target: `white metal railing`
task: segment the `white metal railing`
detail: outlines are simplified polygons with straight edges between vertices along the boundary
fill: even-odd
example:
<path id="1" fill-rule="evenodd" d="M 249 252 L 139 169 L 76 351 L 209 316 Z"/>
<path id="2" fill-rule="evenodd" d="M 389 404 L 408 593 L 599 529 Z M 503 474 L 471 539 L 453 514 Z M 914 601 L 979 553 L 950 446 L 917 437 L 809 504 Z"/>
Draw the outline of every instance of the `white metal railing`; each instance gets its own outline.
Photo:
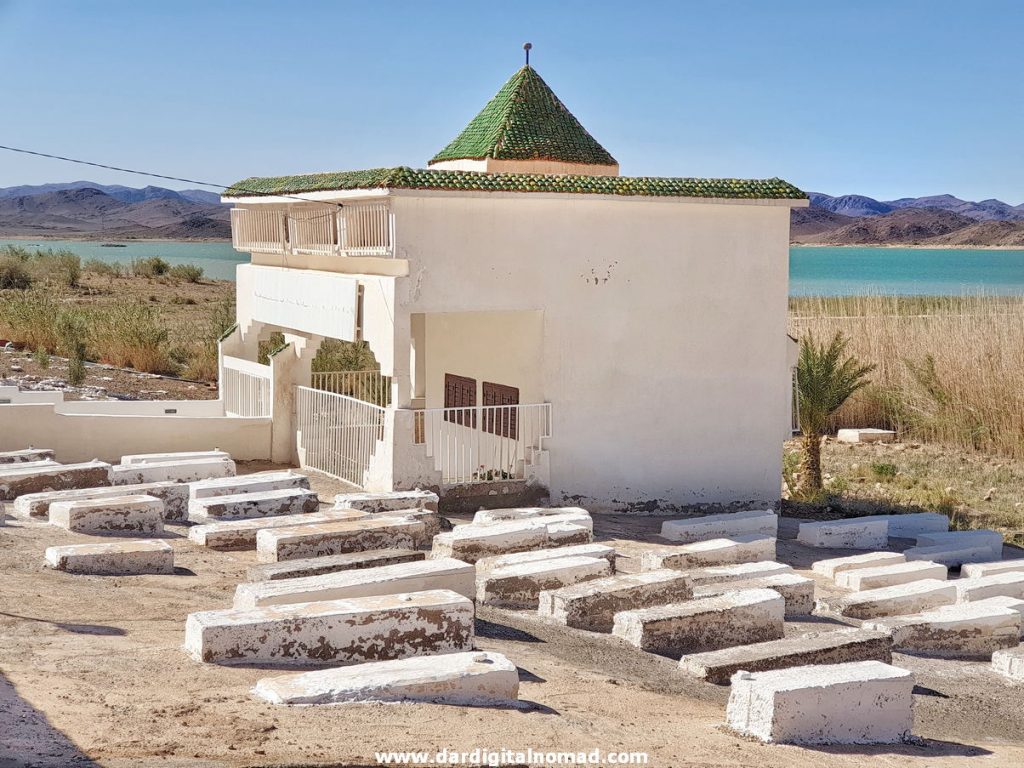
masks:
<path id="1" fill-rule="evenodd" d="M 272 415 L 271 400 L 271 376 L 270 367 L 243 359 L 225 356 L 220 388 L 223 396 L 226 415 L 245 417 L 267 417 Z"/>
<path id="2" fill-rule="evenodd" d="M 314 469 L 363 488 L 371 481 L 375 460 L 389 455 L 393 429 L 393 411 L 347 396 L 301 386 L 296 388 L 297 445 L 300 464 L 303 468 Z"/>
<path id="3" fill-rule="evenodd" d="M 394 255 L 394 217 L 387 202 L 347 204 L 335 209 L 325 206 L 314 209 L 271 207 L 234 208 L 231 212 L 232 240 L 234 248 L 238 251 L 280 253 L 389 257 Z"/>
<path id="4" fill-rule="evenodd" d="M 544 449 L 544 440 L 551 436 L 551 404 L 545 403 L 503 406 L 483 406 L 463 408 L 425 409 L 416 412 L 414 442 L 426 446 L 427 457 L 432 457 L 444 483 L 463 484 L 526 478 L 526 467 L 535 463 L 538 453 Z"/>
<path id="5" fill-rule="evenodd" d="M 380 406 L 389 406 L 392 401 L 392 377 L 381 373 L 378 369 L 365 371 L 347 371 L 313 372 L 311 379 L 311 388 L 345 395 Z"/>

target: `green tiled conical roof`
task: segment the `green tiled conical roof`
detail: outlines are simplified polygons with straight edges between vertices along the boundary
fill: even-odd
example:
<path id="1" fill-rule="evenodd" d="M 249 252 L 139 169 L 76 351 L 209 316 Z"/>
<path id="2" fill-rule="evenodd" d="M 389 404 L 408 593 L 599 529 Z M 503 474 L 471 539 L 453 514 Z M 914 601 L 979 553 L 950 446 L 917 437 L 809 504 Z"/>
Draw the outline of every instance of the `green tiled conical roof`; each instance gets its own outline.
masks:
<path id="1" fill-rule="evenodd" d="M 448 160 L 471 159 L 544 160 L 597 165 L 613 165 L 617 163 L 610 153 L 593 138 L 559 99 L 535 70 L 526 65 L 512 76 L 482 110 L 455 139 L 431 160 L 431 164 Z"/>

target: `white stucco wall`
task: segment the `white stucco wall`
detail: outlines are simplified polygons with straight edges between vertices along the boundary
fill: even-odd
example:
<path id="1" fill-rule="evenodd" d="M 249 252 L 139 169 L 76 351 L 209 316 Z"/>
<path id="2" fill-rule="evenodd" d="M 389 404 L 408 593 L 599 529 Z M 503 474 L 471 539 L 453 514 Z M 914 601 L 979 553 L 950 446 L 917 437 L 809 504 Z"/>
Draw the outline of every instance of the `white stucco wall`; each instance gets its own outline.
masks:
<path id="1" fill-rule="evenodd" d="M 408 349 L 412 313 L 544 310 L 540 367 L 543 399 L 553 403 L 554 435 L 549 442 L 552 501 L 626 510 L 739 501 L 774 501 L 779 498 L 781 442 L 788 416 L 789 378 L 786 329 L 789 207 L 774 201 L 707 202 L 513 194 L 458 195 L 402 192 L 392 199 L 402 256 L 409 261 L 409 278 L 396 280 L 394 314 L 396 349 Z M 409 355 L 396 355 L 395 376 L 409 378 Z M 446 343 L 458 347 L 462 337 L 453 333 Z M 498 344 L 489 351 L 496 361 L 503 352 Z"/>

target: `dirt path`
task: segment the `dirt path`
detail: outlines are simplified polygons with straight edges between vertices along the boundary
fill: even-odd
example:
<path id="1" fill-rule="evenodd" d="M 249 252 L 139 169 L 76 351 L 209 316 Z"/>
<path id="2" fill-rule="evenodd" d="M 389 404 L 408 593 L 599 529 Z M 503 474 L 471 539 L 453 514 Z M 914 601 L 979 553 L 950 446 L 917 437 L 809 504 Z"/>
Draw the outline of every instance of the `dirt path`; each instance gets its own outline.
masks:
<path id="1" fill-rule="evenodd" d="M 652 766 L 783 766 L 936 765 L 974 765 L 982 755 L 986 766 L 1024 764 L 1024 688 L 1009 686 L 983 664 L 898 657 L 897 662 L 917 672 L 916 729 L 922 743 L 891 748 L 816 750 L 757 744 L 722 731 L 727 689 L 697 683 L 679 674 L 672 661 L 626 648 L 605 636 L 586 635 L 541 623 L 528 614 L 480 609 L 478 646 L 507 654 L 521 669 L 523 710 L 478 709 L 416 704 L 363 705 L 297 709 L 274 707 L 252 698 L 250 688 L 269 671 L 194 663 L 180 650 L 187 613 L 229 606 L 235 585 L 254 561 L 254 553 L 218 553 L 196 547 L 181 536 L 184 528 L 171 527 L 179 571 L 175 576 L 107 577 L 72 576 L 42 568 L 44 547 L 80 538 L 46 525 L 9 520 L 0 531 L 0 767 L 101 765 L 119 768 L 165 766 L 377 765 L 374 753 L 381 750 L 584 750 L 647 752 Z M 651 539 L 659 520 L 613 517 L 596 520 L 598 539 Z M 785 542 L 781 555 L 801 565 L 809 559 L 795 543 Z M 627 553 L 641 545 L 622 542 Z"/>

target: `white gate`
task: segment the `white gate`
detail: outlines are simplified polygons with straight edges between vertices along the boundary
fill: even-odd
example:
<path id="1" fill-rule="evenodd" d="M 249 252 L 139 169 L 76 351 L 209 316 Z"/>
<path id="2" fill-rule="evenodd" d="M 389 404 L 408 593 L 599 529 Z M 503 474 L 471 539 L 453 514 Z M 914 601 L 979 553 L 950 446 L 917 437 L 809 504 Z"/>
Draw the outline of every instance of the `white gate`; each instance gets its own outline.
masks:
<path id="1" fill-rule="evenodd" d="M 388 409 L 344 395 L 301 386 L 296 388 L 297 447 L 300 464 L 303 468 L 316 470 L 363 488 L 371 485 L 378 469 L 386 471 L 384 463 L 390 455 L 394 422 Z"/>

